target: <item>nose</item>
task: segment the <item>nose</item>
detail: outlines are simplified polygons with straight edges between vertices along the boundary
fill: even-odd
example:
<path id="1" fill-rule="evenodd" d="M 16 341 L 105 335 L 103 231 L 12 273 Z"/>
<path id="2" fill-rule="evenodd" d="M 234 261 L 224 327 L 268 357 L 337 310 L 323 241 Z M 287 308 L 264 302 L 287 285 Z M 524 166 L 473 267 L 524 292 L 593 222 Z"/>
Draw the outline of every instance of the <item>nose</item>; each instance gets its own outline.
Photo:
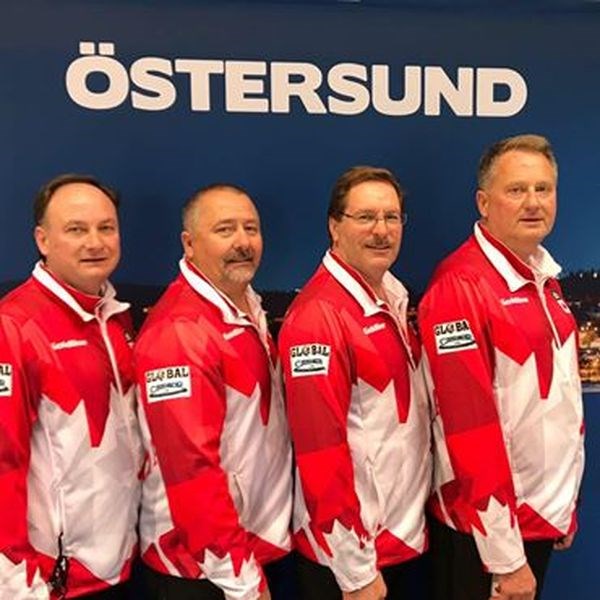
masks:
<path id="1" fill-rule="evenodd" d="M 248 248 L 250 245 L 250 237 L 248 233 L 243 226 L 239 226 L 236 231 L 236 234 L 234 240 L 234 246 L 237 248 Z"/>
<path id="2" fill-rule="evenodd" d="M 385 219 L 385 216 L 381 215 L 376 217 L 372 229 L 373 232 L 381 234 L 387 234 L 388 230 L 388 225 Z"/>
<path id="3" fill-rule="evenodd" d="M 524 205 L 526 208 L 533 209 L 540 207 L 540 198 L 534 186 L 527 188 L 527 193 L 525 194 L 525 198 Z"/>
<path id="4" fill-rule="evenodd" d="M 100 249 L 103 245 L 103 241 L 101 236 L 97 229 L 91 227 L 85 239 L 85 244 L 88 248 L 93 249 Z"/>

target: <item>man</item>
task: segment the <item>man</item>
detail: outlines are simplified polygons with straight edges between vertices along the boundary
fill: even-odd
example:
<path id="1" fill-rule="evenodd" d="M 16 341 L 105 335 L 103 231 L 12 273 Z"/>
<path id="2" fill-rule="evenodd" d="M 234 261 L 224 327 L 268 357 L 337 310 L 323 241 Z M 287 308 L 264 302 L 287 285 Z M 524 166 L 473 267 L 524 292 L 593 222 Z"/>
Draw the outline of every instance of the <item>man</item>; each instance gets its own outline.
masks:
<path id="1" fill-rule="evenodd" d="M 0 542 L 0 597 L 9 599 L 87 598 L 97 600 L 125 599 L 124 582 L 128 579 L 137 544 L 136 531 L 141 450 L 135 417 L 130 325 L 127 310 L 129 305 L 117 301 L 108 278 L 119 262 L 120 246 L 116 193 L 90 176 L 66 175 L 53 179 L 41 189 L 34 203 L 35 241 L 43 259 L 35 266 L 31 278 L 0 301 Z"/>
<path id="2" fill-rule="evenodd" d="M 447 600 L 487 600 L 492 586 L 497 598 L 527 600 L 539 598 L 551 549 L 570 547 L 576 527 L 575 510 L 583 466 L 583 428 L 580 383 L 578 373 L 576 324 L 556 280 L 560 268 L 540 244 L 551 231 L 556 215 L 557 165 L 548 140 L 536 135 L 522 135 L 497 142 L 484 154 L 480 162 L 476 200 L 481 218 L 470 238 L 439 265 L 419 310 L 420 327 L 431 368 L 436 414 L 434 426 L 436 475 L 433 500 L 432 550 L 435 568 L 436 598 Z"/>
<path id="3" fill-rule="evenodd" d="M 137 379 L 144 408 L 143 429 L 151 459 L 150 470 L 144 482 L 141 520 L 142 556 L 151 599 L 186 599 L 269 600 L 270 571 L 275 579 L 276 566 L 266 564 L 281 558 L 290 550 L 291 482 L 291 453 L 283 403 L 277 357 L 259 299 L 250 284 L 260 262 L 263 247 L 258 213 L 247 193 L 234 185 L 216 184 L 198 191 L 184 206 L 182 240 L 184 252 L 179 275 L 152 310 L 135 349 Z"/>
<path id="4" fill-rule="evenodd" d="M 297 463 L 294 527 L 299 554 L 299 578 L 303 599 L 377 600 L 384 598 L 421 597 L 411 589 L 419 561 L 413 560 L 426 550 L 424 505 L 430 489 L 429 422 L 425 385 L 420 368 L 420 346 L 407 320 L 408 295 L 406 289 L 388 270 L 398 256 L 405 220 L 403 193 L 394 175 L 386 169 L 363 166 L 351 168 L 340 177 L 333 188 L 327 217 L 331 246 L 318 269 L 289 309 L 279 338 L 286 385 L 288 414 Z"/>

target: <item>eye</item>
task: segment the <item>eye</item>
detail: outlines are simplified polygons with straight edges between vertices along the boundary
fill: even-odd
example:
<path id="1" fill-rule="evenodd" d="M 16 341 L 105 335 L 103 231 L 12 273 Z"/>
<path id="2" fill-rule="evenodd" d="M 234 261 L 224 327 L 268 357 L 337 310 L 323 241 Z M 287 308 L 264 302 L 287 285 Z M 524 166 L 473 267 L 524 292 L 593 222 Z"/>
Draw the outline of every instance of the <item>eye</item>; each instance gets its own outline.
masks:
<path id="1" fill-rule="evenodd" d="M 536 193 L 543 196 L 548 196 L 553 191 L 553 187 L 551 184 L 547 183 L 538 183 L 540 184 L 536 184 L 535 189 Z"/>
<path id="2" fill-rule="evenodd" d="M 107 224 L 99 227 L 99 230 L 103 233 L 111 233 L 116 231 L 116 226 L 111 224 Z"/>
<path id="3" fill-rule="evenodd" d="M 66 231 L 69 233 L 77 234 L 81 234 L 85 232 L 85 230 L 82 226 L 78 225 L 71 225 L 67 227 Z"/>
<path id="4" fill-rule="evenodd" d="M 359 224 L 363 225 L 367 225 L 371 224 L 375 221 L 376 217 L 374 214 L 370 213 L 360 213 L 356 215 L 356 220 Z"/>
<path id="5" fill-rule="evenodd" d="M 519 197 L 524 194 L 526 193 L 526 189 L 524 185 L 518 184 L 514 184 L 516 185 L 509 186 L 507 189 L 507 194 L 512 197 Z"/>
<path id="6" fill-rule="evenodd" d="M 388 213 L 387 212 L 384 216 L 386 223 L 390 224 L 395 225 L 399 223 L 401 219 L 401 217 L 400 213 L 392 212 Z"/>
<path id="7" fill-rule="evenodd" d="M 216 233 L 221 236 L 226 237 L 233 234 L 235 228 L 231 225 L 219 225 L 215 230 Z"/>
<path id="8" fill-rule="evenodd" d="M 250 235 L 257 235 L 259 231 L 259 229 L 257 225 L 253 224 L 246 224 L 244 228 L 246 232 Z"/>

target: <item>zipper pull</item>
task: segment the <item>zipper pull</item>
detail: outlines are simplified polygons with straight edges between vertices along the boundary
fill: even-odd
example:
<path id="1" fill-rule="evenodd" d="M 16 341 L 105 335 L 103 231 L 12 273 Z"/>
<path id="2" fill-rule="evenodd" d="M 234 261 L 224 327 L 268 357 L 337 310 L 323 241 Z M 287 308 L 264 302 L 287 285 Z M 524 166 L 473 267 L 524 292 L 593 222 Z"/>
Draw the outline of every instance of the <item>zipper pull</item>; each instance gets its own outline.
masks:
<path id="1" fill-rule="evenodd" d="M 50 578 L 49 583 L 52 589 L 58 596 L 59 600 L 63 600 L 66 598 L 68 573 L 69 567 L 69 558 L 63 554 L 63 546 L 62 542 L 63 532 L 61 532 L 58 538 L 58 546 L 59 552 Z"/>

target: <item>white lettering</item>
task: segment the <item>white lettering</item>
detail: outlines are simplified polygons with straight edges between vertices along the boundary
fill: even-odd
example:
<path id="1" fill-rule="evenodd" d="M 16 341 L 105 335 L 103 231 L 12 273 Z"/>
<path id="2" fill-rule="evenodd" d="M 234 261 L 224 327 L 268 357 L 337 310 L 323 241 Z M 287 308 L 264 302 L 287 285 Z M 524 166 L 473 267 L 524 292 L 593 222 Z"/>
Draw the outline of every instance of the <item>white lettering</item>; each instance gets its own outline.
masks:
<path id="1" fill-rule="evenodd" d="M 162 75 L 173 76 L 173 69 L 170 60 L 153 57 L 146 57 L 135 61 L 130 69 L 131 80 L 136 86 L 151 94 L 143 94 L 137 91 L 132 91 L 131 96 L 132 106 L 140 110 L 155 111 L 165 110 L 174 104 L 176 97 L 176 90 L 172 82 Z"/>
<path id="2" fill-rule="evenodd" d="M 507 117 L 514 116 L 523 109 L 527 100 L 527 86 L 525 81 L 519 73 L 511 69 L 503 68 L 478 68 L 477 73 L 477 115 L 483 117 Z M 505 86 L 510 92 L 506 100 L 494 100 L 495 92 L 497 86 Z"/>
<path id="3" fill-rule="evenodd" d="M 272 62 L 271 67 L 271 92 L 272 100 L 271 107 L 273 113 L 290 113 L 290 98 L 296 96 L 300 99 L 309 114 L 325 114 L 327 111 L 317 92 L 322 83 L 323 77 L 320 69 L 315 65 L 307 63 Z"/>
<path id="4" fill-rule="evenodd" d="M 224 110 L 229 113 L 288 114 L 301 109 L 309 114 L 359 115 L 370 109 L 384 116 L 401 117 L 418 114 L 436 117 L 444 110 L 459 117 L 510 117 L 521 111 L 526 104 L 528 96 L 526 80 L 516 70 L 505 67 L 482 67 L 460 66 L 453 77 L 439 65 L 408 65 L 400 67 L 384 64 L 365 65 L 356 63 L 342 62 L 325 69 L 308 62 L 277 62 L 180 58 L 170 59 L 150 56 L 138 58 L 127 67 L 115 58 L 116 51 L 114 42 L 100 42 L 80 41 L 79 54 L 68 66 L 65 75 L 66 90 L 71 100 L 81 107 L 92 110 L 109 110 L 119 107 L 129 98 L 133 109 L 148 111 L 164 111 L 172 107 L 178 99 L 178 75 L 186 75 L 189 82 L 189 110 L 196 112 L 208 112 L 213 110 L 213 97 L 224 97 Z"/>
<path id="5" fill-rule="evenodd" d="M 425 114 L 431 116 L 439 116 L 441 112 L 441 99 L 443 98 L 456 116 L 473 116 L 473 81 L 474 77 L 472 68 L 459 68 L 457 72 L 457 82 L 456 86 L 441 67 L 425 67 Z"/>
<path id="6" fill-rule="evenodd" d="M 72 100 L 82 107 L 94 110 L 103 110 L 115 108 L 124 102 L 129 92 L 129 79 L 127 71 L 123 65 L 110 56 L 114 53 L 114 45 L 109 43 L 99 44 L 99 51 L 102 55 L 95 55 L 95 44 L 91 42 L 80 42 L 80 54 L 84 55 L 72 62 L 67 69 L 65 80 L 67 91 Z M 90 90 L 88 86 L 88 77 L 95 73 L 99 73 L 105 77 L 107 85 L 104 91 Z"/>
<path id="7" fill-rule="evenodd" d="M 227 61 L 225 75 L 225 104 L 227 112 L 265 113 L 269 112 L 269 103 L 267 98 L 247 97 L 251 95 L 264 94 L 264 81 L 251 76 L 265 76 L 267 72 L 267 66 L 266 62 L 246 61 Z"/>
<path id="8" fill-rule="evenodd" d="M 328 97 L 328 105 L 329 111 L 333 114 L 348 115 L 354 115 L 359 114 L 367 110 L 369 106 L 370 99 L 368 90 L 362 82 L 366 83 L 368 79 L 367 69 L 364 65 L 347 63 L 344 63 L 333 66 L 329 72 L 327 81 L 330 89 L 336 93 L 348 99 L 337 98 L 333 96 Z"/>
<path id="9" fill-rule="evenodd" d="M 211 107 L 210 76 L 214 74 L 220 74 L 224 73 L 224 62 L 212 60 L 178 59 L 175 62 L 175 71 L 179 73 L 186 73 L 190 75 L 190 105 L 192 111 L 210 111 Z"/>
<path id="10" fill-rule="evenodd" d="M 415 66 L 407 66 L 404 70 L 404 96 L 400 99 L 392 99 L 390 95 L 390 77 L 389 73 L 390 69 L 388 65 L 373 65 L 372 69 L 373 85 L 373 107 L 381 114 L 392 116 L 404 116 L 414 114 L 419 110 L 421 103 L 421 67 Z"/>

